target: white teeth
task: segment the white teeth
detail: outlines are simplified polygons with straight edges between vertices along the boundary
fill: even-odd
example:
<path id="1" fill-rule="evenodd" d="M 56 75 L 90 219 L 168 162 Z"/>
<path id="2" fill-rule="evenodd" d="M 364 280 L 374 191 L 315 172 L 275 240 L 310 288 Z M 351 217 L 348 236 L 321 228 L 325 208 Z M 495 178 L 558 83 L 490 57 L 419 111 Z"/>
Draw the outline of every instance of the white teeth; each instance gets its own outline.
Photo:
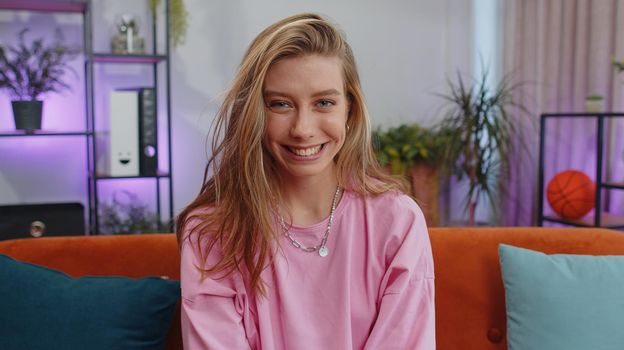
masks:
<path id="1" fill-rule="evenodd" d="M 321 149 L 321 145 L 313 147 L 304 149 L 300 149 L 291 147 L 288 147 L 289 150 L 299 156 L 306 157 L 308 157 L 317 154 Z"/>

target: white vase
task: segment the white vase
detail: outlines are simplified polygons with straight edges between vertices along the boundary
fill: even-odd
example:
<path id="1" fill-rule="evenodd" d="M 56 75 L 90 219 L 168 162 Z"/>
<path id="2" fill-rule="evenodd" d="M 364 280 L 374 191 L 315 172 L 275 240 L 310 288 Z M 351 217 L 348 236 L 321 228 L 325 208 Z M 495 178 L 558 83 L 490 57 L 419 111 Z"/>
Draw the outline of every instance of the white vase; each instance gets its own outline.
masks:
<path id="1" fill-rule="evenodd" d="M 599 113 L 604 112 L 604 100 L 585 100 L 585 111 L 589 113 Z"/>

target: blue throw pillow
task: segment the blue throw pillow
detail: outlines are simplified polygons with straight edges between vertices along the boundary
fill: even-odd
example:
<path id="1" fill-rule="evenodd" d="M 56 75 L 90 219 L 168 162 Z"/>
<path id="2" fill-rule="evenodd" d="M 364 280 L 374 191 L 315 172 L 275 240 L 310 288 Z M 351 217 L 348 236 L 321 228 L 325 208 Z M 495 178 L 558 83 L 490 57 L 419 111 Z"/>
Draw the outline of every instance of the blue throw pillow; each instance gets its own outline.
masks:
<path id="1" fill-rule="evenodd" d="M 166 280 L 158 277 L 135 279 L 124 277 L 89 277 L 73 278 L 61 272 L 36 265 L 17 261 L 0 253 L 0 348 L 8 350 L 27 349 L 32 350 L 113 349 L 164 349 L 165 341 L 180 294 L 179 282 Z"/>
<path id="2" fill-rule="evenodd" d="M 565 350 L 620 350 L 624 348 L 624 256 L 567 255 L 563 254 L 547 255 L 543 253 L 502 244 L 498 247 L 505 291 L 507 318 L 507 337 L 509 350 L 541 349 Z"/>

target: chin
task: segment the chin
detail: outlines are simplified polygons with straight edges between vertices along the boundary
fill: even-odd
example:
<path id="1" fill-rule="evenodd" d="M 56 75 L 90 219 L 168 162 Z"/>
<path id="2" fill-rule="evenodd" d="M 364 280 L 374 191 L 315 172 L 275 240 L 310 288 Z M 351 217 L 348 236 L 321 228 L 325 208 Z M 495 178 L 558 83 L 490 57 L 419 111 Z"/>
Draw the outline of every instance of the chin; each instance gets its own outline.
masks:
<path id="1" fill-rule="evenodd" d="M 285 159 L 281 159 L 277 162 L 280 172 L 283 176 L 296 178 L 299 179 L 306 177 L 312 177 L 324 175 L 330 176 L 335 171 L 336 167 L 332 157 L 327 159 L 320 159 L 312 164 L 294 164 Z"/>

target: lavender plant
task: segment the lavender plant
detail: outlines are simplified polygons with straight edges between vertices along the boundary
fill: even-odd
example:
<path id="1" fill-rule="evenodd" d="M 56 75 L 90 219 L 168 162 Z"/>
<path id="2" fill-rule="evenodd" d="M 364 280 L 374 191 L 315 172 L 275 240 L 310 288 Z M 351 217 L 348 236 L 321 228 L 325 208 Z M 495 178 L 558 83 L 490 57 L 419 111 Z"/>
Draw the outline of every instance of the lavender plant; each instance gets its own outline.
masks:
<path id="1" fill-rule="evenodd" d="M 58 28 L 55 32 L 55 41 L 51 44 L 46 44 L 42 37 L 29 42 L 26 41 L 26 35 L 30 29 L 26 28 L 19 32 L 17 45 L 0 45 L 0 89 L 7 90 L 14 100 L 36 100 L 43 94 L 51 92 L 59 92 L 71 88 L 63 79 L 67 71 L 75 72 L 68 63 L 79 55 L 80 49 L 64 45 L 62 33 Z"/>

